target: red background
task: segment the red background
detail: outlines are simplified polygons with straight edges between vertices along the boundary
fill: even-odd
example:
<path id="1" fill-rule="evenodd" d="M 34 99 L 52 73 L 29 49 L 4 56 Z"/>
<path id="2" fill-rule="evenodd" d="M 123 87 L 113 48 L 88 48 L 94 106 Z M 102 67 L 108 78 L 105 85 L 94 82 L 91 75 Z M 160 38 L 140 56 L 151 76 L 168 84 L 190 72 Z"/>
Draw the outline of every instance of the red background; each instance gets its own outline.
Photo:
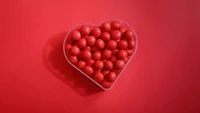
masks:
<path id="1" fill-rule="evenodd" d="M 81 113 L 176 113 L 200 113 L 200 108 L 200 39 L 200 4 L 199 0 L 112 0 L 79 0 L 81 1 L 73 0 L 0 0 L 0 7 L 0 65 L 0 113 Z M 109 18 L 119 18 L 131 24 L 136 31 L 139 39 L 139 44 L 137 53 L 111 91 L 102 91 L 85 77 L 75 70 L 71 68 L 64 58 L 62 51 L 62 42 L 67 32 L 76 25 L 84 23 L 92 23 L 97 24 Z"/>

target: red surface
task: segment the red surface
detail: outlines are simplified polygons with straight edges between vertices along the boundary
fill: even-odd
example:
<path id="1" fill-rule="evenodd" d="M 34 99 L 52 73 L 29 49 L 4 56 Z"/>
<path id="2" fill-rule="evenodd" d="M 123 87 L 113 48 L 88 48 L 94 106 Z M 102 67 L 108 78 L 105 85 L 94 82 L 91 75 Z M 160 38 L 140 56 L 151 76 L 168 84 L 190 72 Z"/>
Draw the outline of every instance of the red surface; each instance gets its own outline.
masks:
<path id="1" fill-rule="evenodd" d="M 200 57 L 200 11 L 200 4 L 199 0 L 113 0 L 110 1 L 106 0 L 97 1 L 93 0 L 84 0 L 80 1 L 72 0 L 0 0 L 0 12 L 1 16 L 0 21 L 0 49 L 1 53 L 0 60 L 0 113 L 96 113 L 200 113 Z M 111 91 L 101 91 L 97 86 L 67 64 L 62 53 L 62 41 L 67 32 L 73 27 L 79 24 L 86 23 L 92 23 L 97 24 L 109 18 L 119 18 L 131 24 L 138 34 L 139 40 L 138 52 Z"/>

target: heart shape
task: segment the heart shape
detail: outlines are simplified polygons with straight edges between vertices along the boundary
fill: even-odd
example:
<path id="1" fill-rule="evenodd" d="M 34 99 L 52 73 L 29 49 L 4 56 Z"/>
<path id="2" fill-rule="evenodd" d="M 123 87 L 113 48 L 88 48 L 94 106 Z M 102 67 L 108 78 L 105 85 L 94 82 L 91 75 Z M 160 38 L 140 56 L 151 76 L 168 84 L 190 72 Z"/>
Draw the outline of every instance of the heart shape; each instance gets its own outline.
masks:
<path id="1" fill-rule="evenodd" d="M 98 25 L 89 24 L 85 24 L 79 25 L 70 30 L 64 39 L 63 48 L 64 55 L 66 59 L 71 65 L 96 84 L 104 90 L 110 90 L 114 85 L 119 78 L 126 67 L 135 54 L 137 49 L 138 43 L 137 35 L 132 27 L 127 23 L 121 20 L 115 20 L 109 20 L 105 21 Z"/>

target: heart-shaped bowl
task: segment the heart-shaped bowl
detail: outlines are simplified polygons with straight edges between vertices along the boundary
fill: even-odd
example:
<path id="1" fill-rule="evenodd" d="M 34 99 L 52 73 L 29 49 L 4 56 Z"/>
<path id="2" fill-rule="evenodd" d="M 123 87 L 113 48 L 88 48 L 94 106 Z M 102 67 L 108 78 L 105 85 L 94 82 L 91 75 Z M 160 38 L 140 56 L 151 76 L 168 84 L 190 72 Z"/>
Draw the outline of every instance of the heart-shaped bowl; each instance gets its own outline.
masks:
<path id="1" fill-rule="evenodd" d="M 110 19 L 112 20 L 107 20 L 103 22 L 98 25 L 92 24 L 82 24 L 75 27 L 70 30 L 67 34 L 64 40 L 63 45 L 63 52 L 66 59 L 69 63 L 71 65 L 77 70 L 83 74 L 85 76 L 92 81 L 97 85 L 104 90 L 109 90 L 113 87 L 116 82 L 120 77 L 122 73 L 131 60 L 134 56 L 138 47 L 138 40 L 135 30 L 130 26 L 132 25 L 130 25 L 124 21 L 117 19 Z M 83 70 L 78 68 L 76 65 L 71 62 L 70 61 L 68 57 L 69 52 L 67 52 L 66 47 L 67 44 L 70 43 L 71 39 L 70 38 L 72 34 L 72 32 L 76 30 L 81 30 L 79 29 L 83 26 L 89 26 L 91 29 L 95 27 L 101 28 L 101 27 L 105 22 L 108 23 L 116 22 L 120 23 L 121 27 L 125 28 L 127 30 L 132 30 L 132 31 L 134 35 L 135 46 L 133 51 L 135 52 L 132 52 L 132 55 L 130 55 L 128 60 L 126 62 L 124 67 L 120 70 L 116 72 L 116 79 L 112 82 L 108 82 L 109 87 L 103 87 L 101 83 L 99 83 L 96 81 L 90 76 L 86 74 Z M 123 34 L 122 35 L 123 37 Z"/>

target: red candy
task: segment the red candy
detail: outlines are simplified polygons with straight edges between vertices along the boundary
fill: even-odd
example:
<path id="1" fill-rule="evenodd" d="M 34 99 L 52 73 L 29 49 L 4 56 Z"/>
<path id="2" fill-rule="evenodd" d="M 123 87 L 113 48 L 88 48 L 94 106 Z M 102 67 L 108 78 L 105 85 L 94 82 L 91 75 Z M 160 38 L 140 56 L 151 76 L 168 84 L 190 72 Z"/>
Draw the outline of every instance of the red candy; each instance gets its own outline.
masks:
<path id="1" fill-rule="evenodd" d="M 90 66 L 86 66 L 83 68 L 83 72 L 90 76 L 92 76 L 93 72 L 94 74 L 94 69 Z"/>
<path id="2" fill-rule="evenodd" d="M 70 54 L 69 59 L 69 60 L 72 64 L 76 64 L 78 61 L 78 60 L 77 56 L 71 56 Z"/>
<path id="3" fill-rule="evenodd" d="M 91 51 L 91 47 L 89 46 L 84 47 L 82 50 L 86 50 Z"/>
<path id="4" fill-rule="evenodd" d="M 126 30 L 124 27 L 123 27 L 122 28 L 121 26 L 120 31 L 123 35 Z"/>
<path id="5" fill-rule="evenodd" d="M 99 37 L 101 35 L 101 31 L 100 28 L 97 27 L 92 30 L 92 35 L 95 37 Z"/>
<path id="6" fill-rule="evenodd" d="M 135 41 L 131 40 L 132 41 L 129 41 L 128 45 L 129 49 L 131 49 L 135 48 Z"/>
<path id="7" fill-rule="evenodd" d="M 114 31 L 115 30 L 120 29 L 121 26 L 119 22 L 112 22 L 111 27 Z"/>
<path id="8" fill-rule="evenodd" d="M 125 59 L 128 55 L 127 51 L 125 50 L 119 50 L 117 53 L 118 58 L 121 59 Z"/>
<path id="9" fill-rule="evenodd" d="M 116 68 L 111 71 L 116 72 L 114 73 L 119 74 L 121 70 L 120 69 L 116 69 Z"/>
<path id="10" fill-rule="evenodd" d="M 92 46 L 94 46 L 96 42 L 96 38 L 94 36 L 90 36 L 85 40 L 87 41 L 87 45 Z"/>
<path id="11" fill-rule="evenodd" d="M 108 80 L 112 82 L 115 81 L 116 77 L 117 77 L 115 72 L 112 72 L 108 73 L 107 77 L 108 75 Z"/>
<path id="12" fill-rule="evenodd" d="M 76 41 L 80 39 L 81 37 L 81 33 L 78 31 L 73 31 L 72 34 L 72 39 Z"/>
<path id="13" fill-rule="evenodd" d="M 80 54 L 82 54 L 82 58 L 87 61 L 87 60 L 91 59 L 92 55 L 92 54 L 89 50 L 85 50 Z"/>
<path id="14" fill-rule="evenodd" d="M 86 47 L 86 39 L 85 38 L 81 38 L 76 44 L 79 48 L 83 48 Z"/>
<path id="15" fill-rule="evenodd" d="M 86 66 L 86 62 L 82 60 L 79 60 L 76 64 L 76 66 L 80 69 L 84 68 Z"/>
<path id="16" fill-rule="evenodd" d="M 103 49 L 105 45 L 105 43 L 102 39 L 98 39 L 96 42 L 96 47 L 99 49 Z"/>
<path id="17" fill-rule="evenodd" d="M 133 40 L 134 36 L 134 32 L 131 30 L 126 30 L 124 33 L 126 39 L 131 40 Z"/>
<path id="18" fill-rule="evenodd" d="M 91 28 L 88 26 L 82 26 L 80 29 L 81 34 L 84 35 L 89 35 L 91 31 Z"/>
<path id="19" fill-rule="evenodd" d="M 101 59 L 101 52 L 98 51 L 93 54 L 93 59 L 96 60 L 96 61 Z"/>
<path id="20" fill-rule="evenodd" d="M 107 76 L 110 71 L 106 70 L 103 70 L 102 72 L 105 77 Z"/>
<path id="21" fill-rule="evenodd" d="M 93 65 L 95 61 L 93 59 L 89 59 L 87 62 L 88 67 L 89 66 L 93 66 Z"/>
<path id="22" fill-rule="evenodd" d="M 72 46 L 70 49 L 70 54 L 76 56 L 74 55 L 78 55 L 80 53 L 80 49 L 76 46 Z"/>
<path id="23" fill-rule="evenodd" d="M 69 51 L 72 46 L 71 44 L 67 44 L 65 49 L 68 51 Z"/>
<path id="24" fill-rule="evenodd" d="M 110 31 L 111 29 L 111 24 L 108 22 L 104 22 L 106 23 L 103 23 L 101 28 L 102 28 L 103 31 Z"/>
<path id="25" fill-rule="evenodd" d="M 127 57 L 124 59 L 125 63 L 127 63 L 129 59 L 129 57 Z"/>
<path id="26" fill-rule="evenodd" d="M 115 55 L 116 55 L 119 50 L 118 49 L 114 49 L 113 51 L 112 49 L 112 54 Z"/>
<path id="27" fill-rule="evenodd" d="M 101 61 L 96 61 L 94 64 L 94 68 L 98 70 L 101 69 L 99 70 L 103 69 L 104 65 L 105 64 Z"/>
<path id="28" fill-rule="evenodd" d="M 129 56 L 133 54 L 134 53 L 134 49 L 130 50 L 131 49 L 127 49 L 127 52 Z"/>
<path id="29" fill-rule="evenodd" d="M 113 54 L 109 60 L 114 63 L 117 59 L 118 58 L 114 55 Z"/>
<path id="30" fill-rule="evenodd" d="M 104 63 L 105 69 L 110 70 L 114 69 L 113 68 L 113 63 L 110 61 L 108 60 Z"/>
<path id="31" fill-rule="evenodd" d="M 117 47 L 118 45 L 118 49 L 126 49 L 128 46 L 128 42 L 125 40 L 121 40 L 120 42 L 119 40 Z"/>
<path id="32" fill-rule="evenodd" d="M 111 82 L 110 82 L 106 79 L 104 79 L 101 84 L 104 88 L 110 88 L 112 84 Z"/>
<path id="33" fill-rule="evenodd" d="M 104 75 L 100 72 L 96 72 L 93 77 L 94 80 L 99 83 L 103 81 L 104 77 Z"/>
<path id="34" fill-rule="evenodd" d="M 136 38 L 134 33 L 132 29 L 126 25 L 121 21 L 107 21 L 98 26 L 89 26 L 85 25 L 78 27 L 70 33 L 67 38 L 66 43 L 64 46 L 65 51 L 69 62 L 78 68 L 97 83 L 106 89 L 110 88 L 112 85 L 116 80 L 120 73 L 123 69 L 132 56 L 136 49 Z"/>
<path id="35" fill-rule="evenodd" d="M 119 30 L 113 30 L 111 33 L 111 35 L 112 39 L 116 40 L 121 38 L 122 34 Z"/>
<path id="36" fill-rule="evenodd" d="M 105 59 L 109 59 L 112 55 L 112 51 L 108 49 L 105 49 L 102 53 L 103 58 Z"/>
<path id="37" fill-rule="evenodd" d="M 107 48 L 110 49 L 115 49 L 117 46 L 117 42 L 114 40 L 109 40 L 107 43 Z"/>
<path id="38" fill-rule="evenodd" d="M 109 41 L 111 37 L 109 33 L 107 32 L 103 32 L 101 36 L 101 38 L 105 41 Z"/>
<path id="39" fill-rule="evenodd" d="M 125 61 L 123 60 L 117 60 L 115 63 L 115 68 L 118 69 L 122 69 L 125 65 Z"/>

